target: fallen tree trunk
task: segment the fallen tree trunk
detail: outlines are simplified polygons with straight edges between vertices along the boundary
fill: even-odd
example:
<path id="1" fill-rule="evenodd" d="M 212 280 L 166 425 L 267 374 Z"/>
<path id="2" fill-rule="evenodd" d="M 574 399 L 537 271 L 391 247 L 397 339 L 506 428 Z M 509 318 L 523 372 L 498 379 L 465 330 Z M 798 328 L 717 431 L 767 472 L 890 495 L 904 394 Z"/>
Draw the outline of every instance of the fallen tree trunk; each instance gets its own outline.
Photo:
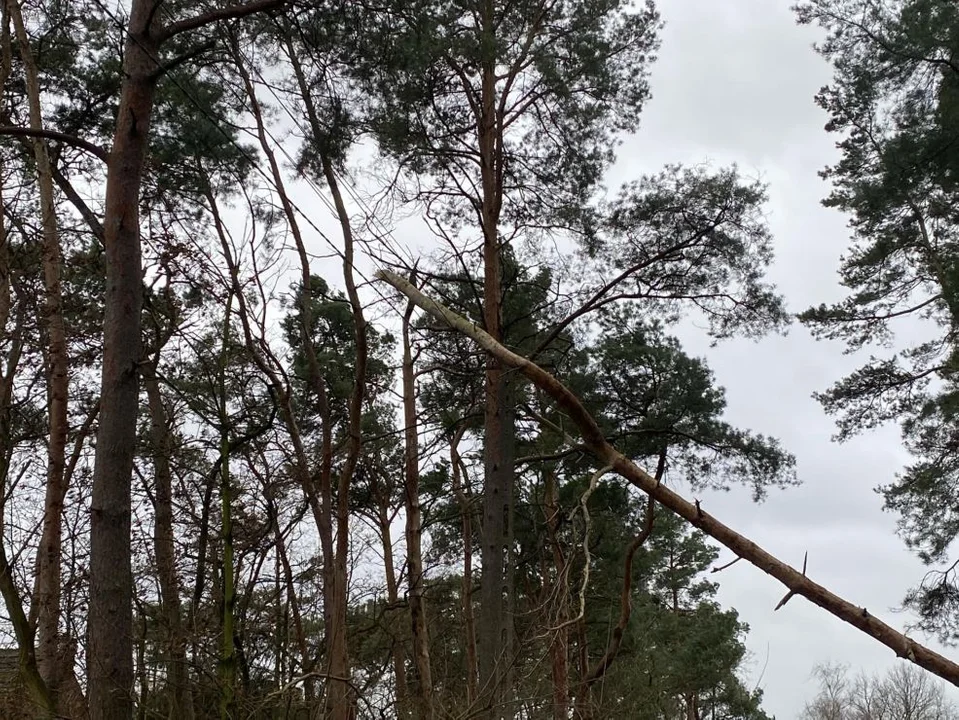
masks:
<path id="1" fill-rule="evenodd" d="M 898 657 L 904 658 L 959 687 L 959 664 L 918 643 L 872 615 L 863 607 L 856 606 L 808 578 L 805 574 L 785 563 L 702 509 L 698 501 L 693 503 L 660 483 L 653 476 L 636 465 L 608 442 L 595 420 L 577 397 L 562 383 L 538 365 L 504 347 L 478 326 L 428 297 L 400 276 L 381 269 L 376 276 L 394 287 L 419 307 L 451 328 L 469 337 L 484 350 L 496 356 L 504 365 L 514 368 L 551 397 L 576 425 L 585 446 L 603 466 L 607 466 L 654 499 L 715 539 L 734 553 L 784 584 L 789 591 L 777 608 L 795 595 L 802 596 L 892 649 Z"/>

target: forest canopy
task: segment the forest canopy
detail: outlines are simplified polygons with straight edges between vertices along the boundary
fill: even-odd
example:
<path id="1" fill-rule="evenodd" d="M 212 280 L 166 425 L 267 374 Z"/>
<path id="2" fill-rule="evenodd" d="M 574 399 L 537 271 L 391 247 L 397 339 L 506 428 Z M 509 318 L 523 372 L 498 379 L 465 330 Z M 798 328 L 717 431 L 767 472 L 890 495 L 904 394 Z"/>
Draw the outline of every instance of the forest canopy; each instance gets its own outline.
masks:
<path id="1" fill-rule="evenodd" d="M 712 344 L 784 334 L 796 316 L 769 276 L 778 245 L 769 221 L 769 187 L 734 165 L 671 163 L 612 186 L 609 177 L 623 139 L 641 130 L 669 5 L 619 0 L 475 0 L 383 2 L 3 0 L 0 17 L 0 593 L 15 672 L 0 681 L 0 716 L 30 718 L 300 718 L 768 720 L 761 686 L 748 680 L 747 617 L 719 602 L 720 571 L 742 558 L 786 587 L 778 609 L 799 594 L 913 664 L 885 679 L 849 679 L 840 668 L 821 668 L 822 693 L 807 706 L 806 718 L 827 718 L 833 699 L 853 718 L 854 696 L 916 685 L 950 713 L 927 671 L 959 686 L 959 665 L 816 581 L 710 514 L 709 494 L 739 488 L 752 504 L 799 484 L 796 458 L 778 437 L 730 421 L 727 394 L 706 359 L 683 347 L 690 326 Z M 909 546 L 934 570 L 905 596 L 923 628 L 952 643 L 959 637 L 959 590 L 950 556 L 957 531 L 956 252 L 955 140 L 959 130 L 959 9 L 949 0 L 813 0 L 794 8 L 799 23 L 818 25 L 835 80 L 816 97 L 838 139 L 839 160 L 823 172 L 825 203 L 851 219 L 839 272 L 847 297 L 798 313 L 813 334 L 858 349 L 891 348 L 817 396 L 837 416 L 840 440 L 888 422 L 898 422 L 911 463 L 880 488 Z M 909 318 L 934 329 L 934 339 L 902 349 L 892 326 Z"/>

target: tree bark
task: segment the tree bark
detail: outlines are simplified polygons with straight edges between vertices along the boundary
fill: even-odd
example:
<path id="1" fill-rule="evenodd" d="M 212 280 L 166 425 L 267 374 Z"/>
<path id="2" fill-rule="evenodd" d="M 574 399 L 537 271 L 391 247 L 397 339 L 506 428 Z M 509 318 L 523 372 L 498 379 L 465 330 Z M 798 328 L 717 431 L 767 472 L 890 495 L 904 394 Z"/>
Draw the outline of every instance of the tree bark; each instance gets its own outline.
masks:
<path id="1" fill-rule="evenodd" d="M 163 72 L 159 55 L 161 43 L 179 34 L 222 19 L 238 17 L 280 6 L 284 0 L 260 0 L 204 13 L 158 28 L 161 0 L 133 0 L 124 41 L 123 78 L 112 147 L 109 157 L 105 197 L 104 236 L 106 279 L 99 426 L 96 447 L 91 505 L 90 596 L 87 627 L 89 639 L 87 657 L 88 696 L 92 720 L 129 720 L 133 713 L 133 641 L 131 539 L 131 487 L 138 404 L 138 364 L 140 359 L 142 288 L 141 249 L 139 231 L 139 197 L 157 80 Z"/>
<path id="2" fill-rule="evenodd" d="M 959 664 L 918 643 L 875 617 L 865 608 L 856 606 L 823 587 L 703 510 L 698 502 L 690 502 L 664 485 L 619 452 L 608 442 L 595 420 L 576 395 L 543 368 L 504 347 L 482 329 L 426 296 L 400 276 L 381 270 L 376 276 L 389 283 L 438 320 L 469 337 L 487 352 L 494 354 L 506 365 L 517 370 L 552 398 L 578 429 L 585 446 L 603 466 L 607 466 L 640 490 L 767 574 L 780 581 L 788 590 L 779 607 L 795 595 L 800 595 L 893 650 L 896 654 L 959 687 Z"/>
<path id="3" fill-rule="evenodd" d="M 551 675 L 553 690 L 553 720 L 567 720 L 569 713 L 569 660 L 568 656 L 569 634 L 566 611 L 568 590 L 566 567 L 567 561 L 557 535 L 560 509 L 558 499 L 558 489 L 555 475 L 551 468 L 546 470 L 544 502 L 545 524 L 553 562 L 552 570 L 555 578 L 551 594 L 560 610 L 553 619 L 557 629 L 551 630 L 552 638 L 550 643 Z"/>
<path id="4" fill-rule="evenodd" d="M 159 359 L 158 355 L 143 368 L 142 375 L 148 401 L 155 481 L 154 551 L 156 559 L 157 570 L 166 648 L 169 717 L 192 720 L 194 713 L 186 655 L 186 642 L 181 611 L 179 578 L 177 572 L 173 522 L 171 454 L 172 444 L 169 418 L 164 404 L 155 370 Z"/>
<path id="5" fill-rule="evenodd" d="M 131 557 L 131 485 L 136 436 L 138 402 L 137 371 L 140 358 L 142 278 L 139 226 L 139 195 L 157 74 L 158 45 L 153 28 L 158 3 L 154 0 L 133 0 L 122 62 L 124 75 L 106 186 L 104 233 L 106 276 L 100 419 L 95 456 L 91 510 L 90 590 L 87 666 L 90 711 L 93 720 L 129 720 L 133 715 L 133 587 Z"/>
<path id="6" fill-rule="evenodd" d="M 338 479 L 336 517 L 337 527 L 334 586 L 336 590 L 333 621 L 334 635 L 331 666 L 334 670 L 334 675 L 345 678 L 349 677 L 349 660 L 346 634 L 348 577 L 347 557 L 349 550 L 349 489 L 362 447 L 362 421 L 363 405 L 366 389 L 366 373 L 368 357 L 367 332 L 366 322 L 354 279 L 354 242 L 349 218 L 329 156 L 322 153 L 321 158 L 325 177 L 331 192 L 344 239 L 343 276 L 352 313 L 356 357 L 353 384 L 349 405 L 347 454 Z M 333 720 L 351 720 L 355 715 L 355 702 L 352 687 L 345 682 L 338 682 L 333 685 L 336 692 L 349 700 L 349 714 L 336 713 Z"/>
<path id="7" fill-rule="evenodd" d="M 396 575 L 391 527 L 390 498 L 390 491 L 377 482 L 374 491 L 376 498 L 378 527 L 383 548 L 384 571 L 387 593 L 387 623 L 392 627 L 391 617 L 399 605 L 399 585 Z M 406 672 L 404 643 L 399 639 L 403 636 L 394 629 L 388 629 L 392 642 L 391 650 L 394 676 L 396 713 L 398 718 L 406 718 L 410 716 L 408 704 L 408 693 Z"/>
<path id="8" fill-rule="evenodd" d="M 411 345 L 410 328 L 414 305 L 410 302 L 403 317 L 402 329 L 403 351 L 402 376 L 405 444 L 404 451 L 404 481 L 405 531 L 407 550 L 407 571 L 408 593 L 416 682 L 417 717 L 421 720 L 433 720 L 433 687 L 424 591 L 424 572 L 422 554 L 422 513 L 419 494 L 419 458 L 418 431 L 414 377 L 414 364 Z"/>
<path id="9" fill-rule="evenodd" d="M 66 491 L 64 475 L 68 429 L 68 398 L 69 382 L 66 334 L 62 308 L 61 276 L 62 264 L 51 161 L 47 141 L 39 136 L 32 139 L 37 176 L 41 218 L 44 296 L 42 325 L 46 328 L 47 342 L 45 351 L 49 439 L 47 445 L 47 471 L 42 529 L 36 564 L 36 595 L 31 615 L 36 617 L 37 657 L 38 668 L 55 700 L 60 684 L 59 670 L 62 666 L 59 628 L 60 614 L 62 509 Z M 23 62 L 31 131 L 43 131 L 43 125 L 38 68 L 31 49 L 18 0 L 8 0 L 8 9 Z"/>
<path id="10" fill-rule="evenodd" d="M 507 612 L 512 591 L 507 565 L 510 511 L 515 464 L 515 417 L 510 401 L 509 377 L 501 360 L 494 353 L 487 353 L 485 379 L 484 469 L 480 601 L 480 623 L 477 636 L 479 681 L 485 717 L 507 717 L 506 699 L 508 666 L 512 659 L 509 626 L 512 621 Z M 491 49 L 482 60 L 481 103 L 477 126 L 480 159 L 481 191 L 480 219 L 483 236 L 484 283 L 483 288 L 483 319 L 486 332 L 498 342 L 503 342 L 502 311 L 503 298 L 499 219 L 502 199 L 501 154 L 501 135 L 496 116 L 496 65 Z M 492 48 L 495 35 L 494 4 L 488 0 L 481 5 L 481 31 L 485 45 Z"/>
<path id="11" fill-rule="evenodd" d="M 475 623 L 473 607 L 473 519 L 474 513 L 471 490 L 466 471 L 458 450 L 459 443 L 466 429 L 464 424 L 455 433 L 450 442 L 450 451 L 452 471 L 452 485 L 460 506 L 464 547 L 461 598 L 465 635 L 465 650 L 467 685 L 467 703 L 470 707 L 478 699 L 478 667 Z"/>
<path id="12" fill-rule="evenodd" d="M 230 442 L 228 434 L 229 424 L 226 411 L 226 397 L 221 378 L 222 406 L 219 420 L 220 426 L 220 484 L 221 506 L 221 543 L 222 547 L 221 564 L 222 592 L 221 647 L 219 663 L 220 689 L 220 720 L 229 720 L 236 716 L 236 682 L 238 665 L 237 650 L 234 639 L 235 635 L 235 608 L 236 602 L 232 515 L 232 494 L 230 470 Z"/>

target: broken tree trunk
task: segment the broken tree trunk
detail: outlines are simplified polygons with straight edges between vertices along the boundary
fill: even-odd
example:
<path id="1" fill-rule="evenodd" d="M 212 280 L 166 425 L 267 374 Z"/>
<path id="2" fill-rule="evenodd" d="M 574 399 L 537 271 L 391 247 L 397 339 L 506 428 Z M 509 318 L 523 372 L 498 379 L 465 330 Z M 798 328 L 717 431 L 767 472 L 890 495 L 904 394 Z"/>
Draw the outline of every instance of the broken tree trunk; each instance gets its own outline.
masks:
<path id="1" fill-rule="evenodd" d="M 703 510 L 698 502 L 692 503 L 657 481 L 655 477 L 639 467 L 608 442 L 594 419 L 576 395 L 543 368 L 504 347 L 478 326 L 428 297 L 400 276 L 387 271 L 378 271 L 377 277 L 393 286 L 422 309 L 451 328 L 469 337 L 488 353 L 496 356 L 503 365 L 516 369 L 553 399 L 577 427 L 586 447 L 602 465 L 607 466 L 668 509 L 674 512 L 728 548 L 735 554 L 784 584 L 792 595 L 802 596 L 892 649 L 897 656 L 908 660 L 959 687 L 959 664 L 918 643 L 869 613 L 866 608 L 857 606 L 828 590 Z"/>

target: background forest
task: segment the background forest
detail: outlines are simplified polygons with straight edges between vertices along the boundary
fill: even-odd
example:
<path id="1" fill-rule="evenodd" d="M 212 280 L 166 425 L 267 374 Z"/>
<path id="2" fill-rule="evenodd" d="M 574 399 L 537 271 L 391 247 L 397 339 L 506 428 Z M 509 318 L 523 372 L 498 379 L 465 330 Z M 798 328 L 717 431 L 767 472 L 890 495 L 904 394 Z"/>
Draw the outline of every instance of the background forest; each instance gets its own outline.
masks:
<path id="1" fill-rule="evenodd" d="M 871 356 L 817 398 L 838 421 L 838 438 L 897 422 L 910 460 L 874 481 L 927 572 L 904 597 L 920 629 L 947 645 L 956 642 L 959 598 L 950 546 L 957 532 L 956 256 L 959 83 L 959 8 L 948 0 L 814 0 L 794 9 L 798 22 L 816 26 L 835 78 L 816 98 L 839 147 L 820 194 L 851 222 L 839 270 L 846 296 L 806 310 L 787 303 L 768 276 L 774 251 L 766 184 L 733 165 L 670 158 L 661 169 L 610 182 L 620 144 L 641 129 L 664 21 L 654 3 L 573 0 L 194 3 L 4 0 L 0 17 L 0 497 L 0 592 L 19 672 L 8 688 L 2 717 L 131 718 L 535 718 L 764 719 L 762 684 L 747 679 L 747 619 L 719 601 L 718 576 L 742 558 L 786 585 L 777 609 L 800 594 L 908 661 L 883 678 L 822 666 L 805 718 L 956 718 L 938 680 L 959 685 L 959 665 L 808 577 L 806 559 L 778 558 L 709 513 L 716 491 L 744 488 L 736 497 L 755 504 L 798 483 L 795 458 L 774 436 L 729 420 L 725 388 L 680 338 L 719 344 L 783 333 L 796 317 L 814 335 Z"/>

